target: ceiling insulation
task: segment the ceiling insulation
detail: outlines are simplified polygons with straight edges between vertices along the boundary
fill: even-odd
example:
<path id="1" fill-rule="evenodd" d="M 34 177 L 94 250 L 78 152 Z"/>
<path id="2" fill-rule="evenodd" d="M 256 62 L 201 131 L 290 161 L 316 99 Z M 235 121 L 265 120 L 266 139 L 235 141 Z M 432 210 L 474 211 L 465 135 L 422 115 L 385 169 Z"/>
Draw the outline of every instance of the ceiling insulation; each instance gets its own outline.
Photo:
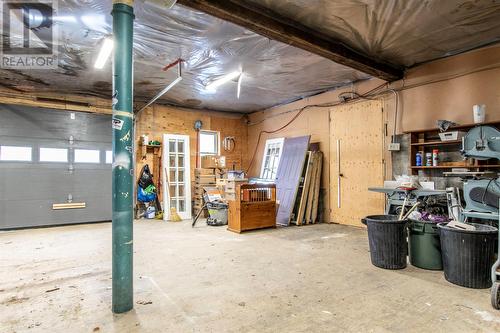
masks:
<path id="1" fill-rule="evenodd" d="M 183 80 L 158 101 L 181 106 L 225 111 L 250 112 L 281 104 L 370 77 L 365 74 L 297 48 L 263 37 L 240 27 L 179 5 L 169 9 L 148 2 L 135 0 L 136 19 L 134 25 L 134 92 L 136 101 L 148 101 L 177 77 L 177 69 L 161 70 L 179 58 L 184 59 Z M 243 4 L 251 2 L 266 7 L 306 26 L 343 42 L 347 45 L 375 59 L 405 67 L 458 53 L 498 41 L 500 37 L 500 1 L 484 0 L 464 1 L 416 0 L 247 0 L 238 2 Z M 39 91 L 73 93 L 111 98 L 111 62 L 100 71 L 93 67 L 102 42 L 112 33 L 111 1 L 91 0 L 59 0 L 58 21 L 59 34 L 58 47 L 59 67 L 54 70 L 12 70 L 0 69 L 0 86 L 28 92 Z M 215 91 L 206 90 L 206 85 L 238 69 L 244 73 L 241 88 L 241 97 L 237 98 L 237 78 L 221 86 Z"/>
<path id="2" fill-rule="evenodd" d="M 235 25 L 179 5 L 169 9 L 141 1 L 135 1 L 134 44 L 134 100 L 148 101 L 177 77 L 176 67 L 162 71 L 165 66 L 179 58 L 183 58 L 183 80 L 161 98 L 160 102 L 187 107 L 240 112 L 251 112 L 311 95 L 369 77 L 365 74 L 285 44 L 268 39 Z M 13 71 L 4 69 L 0 71 L 2 85 L 28 91 L 41 91 L 75 93 L 110 98 L 112 93 L 111 80 L 112 75 L 110 62 L 101 70 L 94 69 L 94 64 L 103 40 L 112 33 L 111 1 L 88 0 L 84 1 L 59 0 L 59 9 L 57 15 L 62 19 L 57 23 L 60 29 L 59 46 L 59 68 L 55 70 L 39 70 Z M 244 74 L 241 85 L 241 96 L 237 99 L 237 79 L 229 82 L 212 91 L 204 87 L 209 83 L 235 70 L 241 70 Z"/>
<path id="3" fill-rule="evenodd" d="M 271 10 L 342 42 L 360 52 L 377 60 L 385 61 L 394 65 L 406 67 L 463 52 L 500 41 L 500 1 L 494 0 L 330 0 L 235 0 L 239 3 L 253 3 Z"/>

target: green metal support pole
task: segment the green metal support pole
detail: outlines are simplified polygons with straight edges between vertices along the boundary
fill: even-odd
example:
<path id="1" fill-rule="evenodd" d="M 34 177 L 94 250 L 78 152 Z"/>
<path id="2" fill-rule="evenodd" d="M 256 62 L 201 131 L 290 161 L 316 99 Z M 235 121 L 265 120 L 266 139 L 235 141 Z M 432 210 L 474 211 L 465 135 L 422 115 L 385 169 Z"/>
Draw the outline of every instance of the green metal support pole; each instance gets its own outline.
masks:
<path id="1" fill-rule="evenodd" d="M 132 0 L 113 0 L 113 8 L 112 12 L 113 20 L 114 53 L 113 70 L 113 113 L 112 118 L 113 136 L 112 140 L 113 158 L 112 184 L 112 312 L 117 313 L 127 312 L 133 308 L 133 183 L 133 69 L 132 51 L 133 47 L 133 27 L 134 13 Z"/>

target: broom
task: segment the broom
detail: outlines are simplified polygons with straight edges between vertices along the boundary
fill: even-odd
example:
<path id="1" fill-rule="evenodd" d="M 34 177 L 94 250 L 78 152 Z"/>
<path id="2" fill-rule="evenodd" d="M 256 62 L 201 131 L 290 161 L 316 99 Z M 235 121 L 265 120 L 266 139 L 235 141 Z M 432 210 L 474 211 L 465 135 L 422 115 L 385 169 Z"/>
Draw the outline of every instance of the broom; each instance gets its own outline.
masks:
<path id="1" fill-rule="evenodd" d="M 177 211 L 175 207 L 171 207 L 170 210 L 170 216 L 169 221 L 172 222 L 178 222 L 183 221 L 177 212 Z"/>
<path id="2" fill-rule="evenodd" d="M 182 219 L 179 215 L 175 206 L 170 208 L 170 212 L 169 221 L 172 222 L 178 222 L 182 221 Z M 166 167 L 165 170 L 165 171 L 167 186 L 169 197 L 170 199 L 170 191 L 169 180 L 168 171 Z"/>

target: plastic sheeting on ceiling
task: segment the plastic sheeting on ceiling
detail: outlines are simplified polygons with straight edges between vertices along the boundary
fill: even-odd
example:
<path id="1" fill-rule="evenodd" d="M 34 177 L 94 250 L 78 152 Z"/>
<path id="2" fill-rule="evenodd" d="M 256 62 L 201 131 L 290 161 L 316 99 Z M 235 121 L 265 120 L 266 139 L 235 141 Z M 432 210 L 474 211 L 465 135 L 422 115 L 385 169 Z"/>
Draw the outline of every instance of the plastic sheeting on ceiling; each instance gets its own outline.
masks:
<path id="1" fill-rule="evenodd" d="M 500 40 L 500 1 L 495 0 L 357 0 L 245 0 L 240 3 L 252 2 L 260 5 L 338 40 L 367 55 L 379 60 L 406 67 L 480 47 Z"/>
<path id="2" fill-rule="evenodd" d="M 183 80 L 165 95 L 160 101 L 187 107 L 243 112 L 259 110 L 314 94 L 355 81 L 370 77 L 365 74 L 293 47 L 266 38 L 232 24 L 178 5 L 169 10 L 147 2 L 135 1 L 134 54 L 135 59 L 134 90 L 136 100 L 148 101 L 176 77 L 177 71 L 173 68 L 165 72 L 162 68 L 180 57 L 186 61 L 183 71 Z M 93 67 L 103 39 L 112 33 L 111 1 L 89 0 L 83 1 L 60 0 L 56 20 L 60 28 L 59 49 L 59 68 L 55 70 L 0 71 L 0 85 L 27 91 L 43 91 L 85 94 L 111 98 L 111 62 L 101 71 Z M 216 92 L 205 90 L 206 84 L 235 70 L 242 70 L 244 74 L 240 99 L 236 98 L 237 82 L 233 81 L 219 87 Z"/>

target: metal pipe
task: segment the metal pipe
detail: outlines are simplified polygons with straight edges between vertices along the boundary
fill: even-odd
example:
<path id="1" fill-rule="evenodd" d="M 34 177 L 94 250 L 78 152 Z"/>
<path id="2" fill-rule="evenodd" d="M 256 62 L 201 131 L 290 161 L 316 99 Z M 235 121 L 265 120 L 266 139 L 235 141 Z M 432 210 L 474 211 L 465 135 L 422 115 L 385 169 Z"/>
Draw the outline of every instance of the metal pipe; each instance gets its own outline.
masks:
<path id="1" fill-rule="evenodd" d="M 114 0 L 112 13 L 113 19 L 113 36 L 114 40 L 112 126 L 113 130 L 112 143 L 113 158 L 112 179 L 112 312 L 117 313 L 127 312 L 133 308 L 133 160 L 133 140 L 134 136 L 133 117 L 133 28 L 134 13 L 132 0 Z"/>
<path id="2" fill-rule="evenodd" d="M 173 87 L 182 80 L 182 72 L 181 68 L 182 66 L 182 62 L 178 62 L 178 77 L 163 89 L 156 95 L 143 107 L 137 112 L 137 115 L 161 97 Z"/>

